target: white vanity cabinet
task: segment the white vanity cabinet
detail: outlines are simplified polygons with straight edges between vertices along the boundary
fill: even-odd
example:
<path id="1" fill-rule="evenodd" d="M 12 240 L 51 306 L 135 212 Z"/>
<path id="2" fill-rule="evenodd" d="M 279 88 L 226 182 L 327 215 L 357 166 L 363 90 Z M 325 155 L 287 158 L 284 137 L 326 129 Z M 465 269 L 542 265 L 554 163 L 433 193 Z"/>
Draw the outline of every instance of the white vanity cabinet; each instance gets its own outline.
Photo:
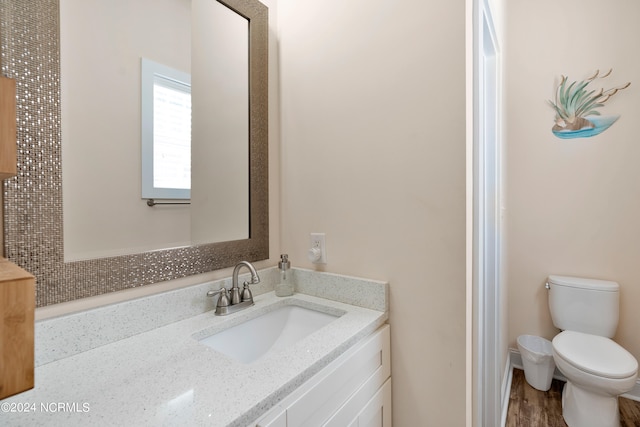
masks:
<path id="1" fill-rule="evenodd" d="M 355 427 L 372 426 L 391 427 L 390 326 L 389 325 L 385 325 L 347 351 L 289 395 L 250 427 L 290 427 L 333 426 L 338 427 L 351 426 Z"/>

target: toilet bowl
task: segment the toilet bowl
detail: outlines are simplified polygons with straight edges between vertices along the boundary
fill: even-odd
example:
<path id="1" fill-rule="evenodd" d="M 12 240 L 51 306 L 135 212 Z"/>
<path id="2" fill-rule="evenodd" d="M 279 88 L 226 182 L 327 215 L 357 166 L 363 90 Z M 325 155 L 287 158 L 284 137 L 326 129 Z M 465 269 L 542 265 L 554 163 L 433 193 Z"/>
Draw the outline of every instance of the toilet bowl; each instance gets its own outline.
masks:
<path id="1" fill-rule="evenodd" d="M 618 404 L 618 396 L 629 391 L 634 387 L 638 373 L 638 362 L 628 351 L 612 340 L 618 325 L 619 315 L 619 284 L 611 281 L 565 276 L 549 276 L 547 284 L 550 311 L 553 324 L 562 331 L 552 339 L 552 349 L 554 361 L 559 371 L 567 378 L 562 397 L 563 417 L 569 427 L 620 427 Z"/>
<path id="2" fill-rule="evenodd" d="M 609 338 L 572 331 L 563 331 L 552 340 L 554 362 L 567 379 L 563 392 L 562 402 L 564 419 L 569 427 L 620 427 L 618 404 L 618 396 L 629 391 L 634 387 L 637 376 L 638 366 L 636 359 L 627 351 Z"/>

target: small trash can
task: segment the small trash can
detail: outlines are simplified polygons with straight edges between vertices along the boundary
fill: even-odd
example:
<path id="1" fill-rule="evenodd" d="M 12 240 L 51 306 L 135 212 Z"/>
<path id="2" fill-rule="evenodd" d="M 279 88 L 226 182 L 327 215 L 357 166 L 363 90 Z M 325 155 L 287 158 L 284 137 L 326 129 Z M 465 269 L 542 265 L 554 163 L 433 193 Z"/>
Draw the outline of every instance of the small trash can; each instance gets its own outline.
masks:
<path id="1" fill-rule="evenodd" d="M 524 367 L 526 381 L 537 390 L 546 391 L 550 389 L 551 384 L 555 367 L 555 363 L 553 359 L 552 344 L 550 341 L 538 336 L 528 335 L 522 335 L 517 338 L 518 348 L 521 354 Z"/>

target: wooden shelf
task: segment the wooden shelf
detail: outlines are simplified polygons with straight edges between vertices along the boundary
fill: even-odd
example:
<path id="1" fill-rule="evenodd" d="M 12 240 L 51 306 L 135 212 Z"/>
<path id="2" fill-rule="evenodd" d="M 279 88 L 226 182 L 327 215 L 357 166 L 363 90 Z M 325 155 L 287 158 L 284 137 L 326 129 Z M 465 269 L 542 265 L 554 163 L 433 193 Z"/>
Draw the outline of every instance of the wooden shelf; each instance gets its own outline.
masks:
<path id="1" fill-rule="evenodd" d="M 16 83 L 14 79 L 4 77 L 0 77 L 0 180 L 10 178 L 16 175 L 17 171 L 16 152 L 17 148 L 16 131 Z"/>
<path id="2" fill-rule="evenodd" d="M 0 399 L 31 389 L 34 385 L 34 325 L 35 303 L 35 280 L 34 276 L 4 258 L 0 258 Z"/>

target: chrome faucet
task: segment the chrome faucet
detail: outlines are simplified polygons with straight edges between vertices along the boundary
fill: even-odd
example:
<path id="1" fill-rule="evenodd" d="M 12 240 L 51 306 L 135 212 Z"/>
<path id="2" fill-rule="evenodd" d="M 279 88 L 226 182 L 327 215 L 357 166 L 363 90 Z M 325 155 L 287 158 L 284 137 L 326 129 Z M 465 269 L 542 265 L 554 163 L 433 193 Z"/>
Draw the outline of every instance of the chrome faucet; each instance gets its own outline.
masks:
<path id="1" fill-rule="evenodd" d="M 216 306 L 215 315 L 225 315 L 239 311 L 250 306 L 254 305 L 253 297 L 248 285 L 260 283 L 260 279 L 255 269 L 252 264 L 246 261 L 241 261 L 234 268 L 232 276 L 232 287 L 229 291 L 230 297 L 227 290 L 224 286 L 217 291 L 211 291 L 207 292 L 207 297 L 212 297 L 216 295 L 220 295 Z M 247 267 L 251 274 L 251 281 L 243 283 L 243 290 L 240 292 L 238 281 L 239 270 L 243 267 Z"/>

